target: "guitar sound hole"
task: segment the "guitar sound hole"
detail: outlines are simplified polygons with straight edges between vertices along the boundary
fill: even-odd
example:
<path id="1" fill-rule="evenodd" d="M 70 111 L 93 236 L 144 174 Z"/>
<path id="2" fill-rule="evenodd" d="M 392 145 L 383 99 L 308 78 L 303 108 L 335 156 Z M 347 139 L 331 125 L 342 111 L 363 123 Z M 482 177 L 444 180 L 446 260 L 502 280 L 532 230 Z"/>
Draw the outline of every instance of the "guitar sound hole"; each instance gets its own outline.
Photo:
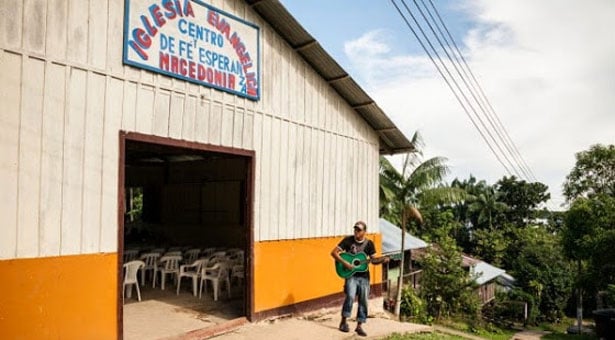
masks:
<path id="1" fill-rule="evenodd" d="M 355 259 L 353 262 L 354 267 L 355 266 L 359 266 L 360 265 L 360 261 Z"/>

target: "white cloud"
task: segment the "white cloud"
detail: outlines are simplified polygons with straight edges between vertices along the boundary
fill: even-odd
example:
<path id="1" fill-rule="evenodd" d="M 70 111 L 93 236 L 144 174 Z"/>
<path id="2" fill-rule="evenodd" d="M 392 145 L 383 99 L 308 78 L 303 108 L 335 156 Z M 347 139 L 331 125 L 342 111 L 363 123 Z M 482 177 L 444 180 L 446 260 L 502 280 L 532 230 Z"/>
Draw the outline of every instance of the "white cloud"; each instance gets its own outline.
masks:
<path id="1" fill-rule="evenodd" d="M 477 0 L 465 2 L 461 7 L 474 25 L 463 37 L 463 53 L 520 152 L 539 180 L 549 186 L 552 197 L 549 207 L 557 209 L 562 202 L 561 187 L 566 176 L 574 165 L 574 154 L 596 143 L 615 144 L 615 36 L 615 2 L 610 0 L 594 1 L 549 1 L 515 0 L 499 1 Z M 466 178 L 471 174 L 492 183 L 506 174 L 471 123 L 426 55 L 398 55 L 390 40 L 391 32 L 380 30 L 366 33 L 357 39 L 346 43 L 345 51 L 352 64 L 353 73 L 362 80 L 373 97 L 408 137 L 417 129 L 422 133 L 427 145 L 425 152 L 427 156 L 446 156 L 453 171 L 452 177 Z M 408 36 L 412 33 L 403 26 Z M 413 37 L 405 41 L 416 42 Z"/>

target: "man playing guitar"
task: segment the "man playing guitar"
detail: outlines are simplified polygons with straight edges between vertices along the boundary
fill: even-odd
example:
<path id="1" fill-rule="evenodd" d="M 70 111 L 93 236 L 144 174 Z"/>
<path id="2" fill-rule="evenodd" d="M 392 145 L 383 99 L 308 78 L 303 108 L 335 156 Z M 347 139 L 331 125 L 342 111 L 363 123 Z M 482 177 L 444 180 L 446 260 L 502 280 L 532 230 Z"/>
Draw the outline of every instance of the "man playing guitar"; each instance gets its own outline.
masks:
<path id="1" fill-rule="evenodd" d="M 345 300 L 342 307 L 342 316 L 339 328 L 341 332 L 349 332 L 349 328 L 346 320 L 350 317 L 353 303 L 356 295 L 358 299 L 357 324 L 355 331 L 359 336 L 367 336 L 361 325 L 366 322 L 368 313 L 367 309 L 370 285 L 369 267 L 365 266 L 365 271 L 356 271 L 350 276 L 345 279 L 344 291 L 345 295 Z M 355 269 L 355 265 L 340 256 L 342 252 L 349 253 L 353 255 L 363 253 L 370 257 L 370 263 L 377 264 L 390 262 L 388 257 L 378 258 L 374 258 L 376 251 L 373 242 L 365 237 L 366 233 L 366 223 L 362 221 L 358 221 L 353 225 L 354 235 L 346 237 L 331 251 L 331 256 L 339 263 L 343 265 L 347 270 L 351 271 Z"/>

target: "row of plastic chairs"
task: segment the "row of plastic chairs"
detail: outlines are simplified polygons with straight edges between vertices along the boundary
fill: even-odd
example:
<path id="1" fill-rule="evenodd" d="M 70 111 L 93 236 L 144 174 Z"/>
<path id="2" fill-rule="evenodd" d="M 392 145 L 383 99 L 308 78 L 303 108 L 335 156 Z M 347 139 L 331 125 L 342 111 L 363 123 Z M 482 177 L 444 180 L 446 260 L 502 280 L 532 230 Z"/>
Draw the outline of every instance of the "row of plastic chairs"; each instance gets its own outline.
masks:
<path id="1" fill-rule="evenodd" d="M 199 298 L 202 298 L 203 290 L 207 291 L 207 281 L 211 282 L 215 301 L 217 301 L 219 292 L 222 284 L 226 285 L 228 297 L 231 298 L 231 280 L 235 278 L 242 283 L 244 276 L 244 268 L 243 263 L 239 263 L 222 255 L 217 255 L 213 254 L 210 258 L 200 259 L 189 265 L 184 265 L 180 267 L 180 273 L 178 274 L 177 295 L 181 288 L 181 277 L 187 277 L 192 279 L 193 296 L 197 295 L 197 289 L 199 292 Z"/>
<path id="2" fill-rule="evenodd" d="M 217 252 L 206 258 L 202 258 L 194 261 L 190 264 L 179 265 L 182 260 L 182 256 L 170 253 L 160 258 L 158 253 L 147 253 L 142 255 L 141 260 L 134 260 L 124 264 L 125 273 L 124 282 L 124 291 L 127 285 L 132 290 L 132 284 L 136 286 L 139 302 L 141 299 L 140 294 L 139 283 L 137 277 L 138 272 L 141 271 L 141 285 L 145 285 L 145 276 L 149 270 L 153 271 L 152 287 L 156 287 L 158 273 L 160 273 L 161 289 L 164 290 L 167 276 L 172 275 L 177 288 L 178 295 L 181 285 L 181 278 L 186 277 L 192 278 L 193 290 L 193 295 L 196 296 L 197 288 L 199 291 L 199 297 L 202 297 L 202 291 L 207 289 L 207 281 L 211 281 L 213 286 L 214 300 L 217 301 L 220 283 L 225 283 L 230 297 L 230 279 L 235 278 L 239 281 L 243 281 L 244 277 L 243 256 L 243 252 L 232 253 L 228 256 L 223 252 Z"/>
<path id="3" fill-rule="evenodd" d="M 139 259 L 139 253 L 157 253 L 162 256 L 169 255 L 179 255 L 183 256 L 183 261 L 186 263 L 193 263 L 197 258 L 206 257 L 215 253 L 223 252 L 230 256 L 238 255 L 243 257 L 243 250 L 236 248 L 227 249 L 210 247 L 211 248 L 187 248 L 183 251 L 175 248 L 169 248 L 168 251 L 163 248 L 158 248 L 143 252 L 137 249 L 128 249 L 123 252 L 123 261 L 124 263 Z"/>

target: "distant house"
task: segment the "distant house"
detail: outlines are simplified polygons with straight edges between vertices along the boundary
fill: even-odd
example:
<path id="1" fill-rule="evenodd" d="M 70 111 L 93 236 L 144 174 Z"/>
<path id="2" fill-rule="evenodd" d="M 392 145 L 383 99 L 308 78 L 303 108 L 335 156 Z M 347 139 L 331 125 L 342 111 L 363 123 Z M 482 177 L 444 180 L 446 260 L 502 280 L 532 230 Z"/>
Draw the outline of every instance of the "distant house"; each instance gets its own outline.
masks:
<path id="1" fill-rule="evenodd" d="M 380 230 L 382 237 L 382 254 L 391 258 L 391 260 L 383 271 L 383 281 L 385 285 L 384 289 L 389 292 L 389 287 L 396 286 L 399 273 L 399 268 L 401 261 L 401 228 L 380 217 L 379 224 Z M 416 270 L 415 262 L 418 257 L 412 251 L 414 250 L 425 249 L 429 246 L 426 242 L 406 232 L 404 241 L 405 271 L 404 283 L 410 284 L 417 289 L 420 282 L 421 269 Z M 413 261 L 406 261 L 410 259 Z"/>
<path id="2" fill-rule="evenodd" d="M 473 258 L 465 254 L 462 254 L 462 267 L 466 268 L 474 278 L 478 286 L 476 292 L 482 304 L 485 304 L 493 300 L 498 286 L 508 289 L 514 285 L 514 278 L 501 269 L 481 260 Z M 401 228 L 384 219 L 380 218 L 379 225 L 382 237 L 382 254 L 391 257 L 391 261 L 383 272 L 383 282 L 385 285 L 384 289 L 390 297 L 394 290 L 389 288 L 396 287 L 399 274 L 399 268 L 401 257 Z M 426 250 L 430 246 L 426 242 L 406 232 L 404 243 L 404 253 L 406 261 L 404 267 L 404 283 L 411 286 L 417 290 L 420 286 L 420 282 L 422 274 L 422 270 L 417 264 L 417 260 L 424 255 Z M 411 262 L 406 260 L 411 258 Z"/>
<path id="3" fill-rule="evenodd" d="M 469 268 L 471 276 L 475 276 L 475 280 L 479 287 L 477 289 L 477 293 L 482 304 L 486 304 L 494 299 L 496 291 L 498 278 L 506 274 L 505 270 L 499 268 L 491 265 L 489 263 L 471 258 L 466 255 L 463 255 L 463 259 L 468 258 L 474 261 Z M 512 278 L 509 274 L 507 276 Z"/>

